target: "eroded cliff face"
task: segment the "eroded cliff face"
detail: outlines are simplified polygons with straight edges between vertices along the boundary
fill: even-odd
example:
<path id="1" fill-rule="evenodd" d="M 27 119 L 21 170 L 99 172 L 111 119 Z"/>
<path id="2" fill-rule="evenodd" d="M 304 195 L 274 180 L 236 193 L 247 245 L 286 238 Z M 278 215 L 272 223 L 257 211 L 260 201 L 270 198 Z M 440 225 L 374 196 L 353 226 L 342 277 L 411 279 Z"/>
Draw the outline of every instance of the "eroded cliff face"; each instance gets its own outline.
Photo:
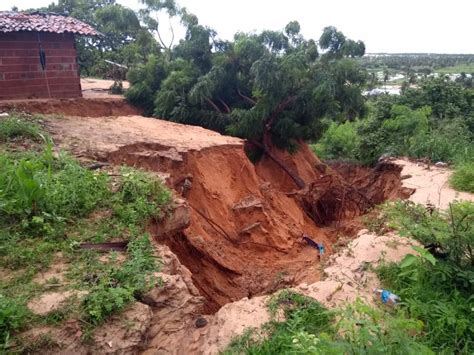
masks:
<path id="1" fill-rule="evenodd" d="M 332 253 L 332 245 L 338 238 L 323 227 L 334 221 L 353 218 L 361 214 L 375 204 L 396 196 L 401 192 L 400 169 L 389 164 L 381 165 L 375 170 L 358 168 L 356 176 L 349 179 L 334 169 L 320 162 L 305 144 L 295 155 L 280 151 L 273 152 L 308 183 L 307 188 L 299 191 L 287 174 L 269 159 L 264 159 L 255 165 L 248 160 L 241 144 L 226 144 L 185 151 L 162 145 L 138 144 L 125 146 L 109 154 L 106 159 L 116 164 L 126 164 L 166 173 L 168 184 L 187 201 L 190 211 L 190 226 L 178 234 L 157 236 L 157 242 L 166 244 L 178 257 L 181 263 L 191 271 L 194 283 L 206 300 L 205 312 L 212 313 L 228 302 L 272 292 L 280 288 L 304 282 L 313 282 L 319 279 L 318 251 L 308 246 L 302 239 L 302 235 L 308 235 L 316 242 L 324 245 L 328 254 Z M 149 228 L 153 235 L 160 226 L 160 221 Z"/>
<path id="2" fill-rule="evenodd" d="M 306 182 L 306 189 L 298 190 L 289 176 L 271 160 L 265 157 L 256 164 L 251 163 L 244 152 L 243 140 L 224 136 L 204 129 L 136 116 L 97 118 L 92 117 L 49 119 L 47 124 L 57 143 L 80 157 L 141 168 L 158 173 L 183 201 L 174 211 L 174 217 L 164 221 L 151 221 L 149 231 L 154 236 L 157 250 L 167 248 L 162 258 L 172 260 L 174 267 L 160 275 L 165 283 L 162 289 L 153 290 L 143 301 L 153 310 L 146 342 L 140 345 L 152 352 L 159 349 L 166 351 L 166 344 L 175 344 L 182 329 L 195 329 L 203 315 L 212 314 L 228 303 L 274 292 L 279 289 L 303 283 L 310 284 L 319 281 L 321 269 L 318 251 L 302 240 L 302 235 L 309 235 L 315 242 L 324 244 L 327 256 L 333 254 L 332 246 L 340 236 L 327 226 L 335 221 L 350 220 L 359 215 L 375 204 L 404 193 L 400 179 L 400 169 L 390 164 L 380 164 L 376 170 L 357 168 L 355 172 L 343 166 L 331 167 L 319 161 L 304 143 L 295 154 L 274 150 L 274 154 Z"/>

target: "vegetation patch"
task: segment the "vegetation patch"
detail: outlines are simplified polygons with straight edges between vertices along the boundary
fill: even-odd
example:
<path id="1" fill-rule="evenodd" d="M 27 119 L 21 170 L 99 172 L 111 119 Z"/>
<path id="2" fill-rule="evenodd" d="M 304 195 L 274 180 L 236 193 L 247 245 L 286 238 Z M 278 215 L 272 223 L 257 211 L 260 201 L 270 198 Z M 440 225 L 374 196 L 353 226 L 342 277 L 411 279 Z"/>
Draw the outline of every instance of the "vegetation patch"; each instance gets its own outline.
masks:
<path id="1" fill-rule="evenodd" d="M 0 281 L 0 340 L 6 350 L 15 351 L 15 334 L 37 324 L 58 325 L 70 318 L 81 319 L 87 334 L 110 315 L 121 310 L 129 303 L 141 297 L 143 293 L 160 282 L 153 275 L 159 268 L 149 237 L 145 232 L 145 227 L 150 219 L 163 217 L 171 200 L 171 194 L 157 178 L 145 172 L 123 167 L 113 182 L 107 173 L 89 170 L 63 152 L 56 154 L 50 141 L 40 127 L 26 116 L 14 114 L 6 120 L 0 120 L 0 132 L 6 132 L 0 156 L 0 266 L 5 277 Z M 59 291 L 74 290 L 84 291 L 86 295 L 76 301 L 74 307 L 67 306 L 43 316 L 33 314 L 27 307 L 28 302 L 51 290 Z M 93 250 L 80 250 L 79 245 L 84 242 L 105 242 L 115 240 L 128 240 L 127 253 L 120 255 L 111 252 L 108 256 Z M 40 151 L 18 151 L 13 148 L 17 139 L 31 138 L 43 137 Z M 59 260 L 63 264 L 64 279 L 52 278 L 41 283 L 36 278 L 39 271 L 45 272 Z"/>
<path id="2" fill-rule="evenodd" d="M 472 162 L 474 155 L 474 124 L 471 89 L 458 82 L 453 82 L 445 78 L 429 78 L 421 81 L 418 88 L 408 88 L 398 96 L 382 95 L 368 99 L 368 114 L 357 121 L 344 123 L 332 122 L 322 136 L 313 147 L 316 153 L 327 159 L 339 159 L 354 160 L 367 164 L 374 164 L 382 155 L 393 156 L 404 156 L 427 159 L 434 162 L 454 163 L 461 166 L 465 163 Z"/>
<path id="3" fill-rule="evenodd" d="M 285 290 L 273 297 L 269 303 L 269 309 L 274 319 L 263 326 L 260 331 L 248 331 L 241 336 L 233 340 L 223 354 L 271 354 L 284 353 L 307 354 L 341 354 L 350 353 L 354 354 L 365 353 L 369 348 L 372 353 L 389 352 L 387 353 L 428 354 L 432 352 L 419 341 L 422 336 L 422 329 L 423 323 L 406 317 L 402 313 L 398 313 L 387 310 L 379 310 L 358 301 L 342 310 L 328 310 L 315 300 L 293 292 Z M 283 313 L 284 319 L 279 321 L 274 318 L 277 313 Z"/>
<path id="4" fill-rule="evenodd" d="M 426 249 L 417 249 L 419 256 L 407 255 L 401 263 L 382 266 L 378 269 L 379 276 L 386 286 L 403 298 L 401 306 L 411 318 L 423 321 L 425 335 L 423 339 L 424 343 L 437 352 L 471 353 L 474 346 L 474 331 L 472 324 L 474 305 L 474 253 L 474 202 L 460 202 L 452 204 L 447 212 L 428 210 L 424 207 L 400 202 L 386 205 L 384 209 L 389 218 L 391 226 L 404 235 L 408 235 L 422 243 Z"/>
<path id="5" fill-rule="evenodd" d="M 474 162 L 467 162 L 465 163 L 461 163 L 460 165 L 456 166 L 450 180 L 450 183 L 452 187 L 458 190 L 463 191 L 474 193 Z"/>

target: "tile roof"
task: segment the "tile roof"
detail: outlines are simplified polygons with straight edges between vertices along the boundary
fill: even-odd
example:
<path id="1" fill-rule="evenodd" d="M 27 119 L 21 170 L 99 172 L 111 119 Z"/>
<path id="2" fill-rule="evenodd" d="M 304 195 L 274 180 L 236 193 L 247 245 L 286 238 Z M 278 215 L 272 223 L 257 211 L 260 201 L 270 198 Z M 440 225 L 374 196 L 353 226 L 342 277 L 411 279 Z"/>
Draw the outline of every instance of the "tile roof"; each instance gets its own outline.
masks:
<path id="1" fill-rule="evenodd" d="M 29 13 L 25 12 L 0 11 L 0 32 L 16 32 L 20 31 L 39 32 L 64 33 L 71 33 L 88 36 L 97 36 L 102 35 L 91 26 L 74 18 L 56 14 L 55 13 L 33 12 Z"/>

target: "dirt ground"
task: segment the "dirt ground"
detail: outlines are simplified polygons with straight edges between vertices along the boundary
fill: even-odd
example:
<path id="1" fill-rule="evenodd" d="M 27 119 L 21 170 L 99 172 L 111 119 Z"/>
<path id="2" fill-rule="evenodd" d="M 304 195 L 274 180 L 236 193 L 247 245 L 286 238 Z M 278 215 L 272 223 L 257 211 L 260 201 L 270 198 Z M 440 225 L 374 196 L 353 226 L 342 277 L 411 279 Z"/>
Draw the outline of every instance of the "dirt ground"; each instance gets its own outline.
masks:
<path id="1" fill-rule="evenodd" d="M 449 186 L 449 179 L 452 173 L 451 169 L 447 167 L 439 167 L 432 165 L 428 166 L 427 164 L 414 162 L 407 159 L 398 159 L 393 162 L 403 167 L 402 175 L 411 176 L 403 181 L 403 185 L 407 187 L 416 189 L 415 193 L 409 199 L 416 203 L 425 204 L 429 203 L 439 208 L 445 209 L 449 207 L 449 203 L 455 200 L 463 200 L 474 201 L 474 194 L 456 191 Z"/>
<path id="2" fill-rule="evenodd" d="M 109 93 L 110 87 L 114 84 L 114 80 L 110 80 L 91 78 L 81 78 L 81 82 L 82 92 L 84 98 L 121 98 L 123 95 L 113 95 Z M 124 89 L 128 89 L 129 85 L 128 81 L 123 81 L 122 84 Z"/>
<path id="3" fill-rule="evenodd" d="M 123 95 L 110 95 L 108 89 L 114 81 L 108 80 L 85 78 L 81 80 L 83 92 L 83 97 L 74 99 L 41 99 L 19 100 L 4 100 L 0 101 L 0 112 L 13 110 L 37 114 L 50 114 L 72 116 L 93 117 L 136 115 L 141 114 L 140 110 L 128 104 Z M 124 87 L 128 88 L 128 83 L 124 82 Z"/>
<path id="4" fill-rule="evenodd" d="M 255 166 L 245 155 L 242 140 L 197 127 L 137 116 L 113 117 L 68 117 L 47 119 L 45 125 L 61 148 L 72 151 L 77 157 L 105 161 L 116 165 L 125 164 L 164 174 L 168 177 L 166 184 L 187 200 L 190 210 L 190 226 L 179 236 L 162 236 L 158 241 L 168 246 L 191 272 L 194 284 L 207 300 L 205 311 L 212 314 L 225 304 L 243 298 L 267 293 L 303 282 L 312 283 L 320 279 L 317 257 L 318 252 L 302 240 L 302 235 L 309 235 L 315 242 L 324 244 L 328 254 L 332 252 L 332 246 L 338 238 L 333 229 L 322 228 L 315 223 L 314 216 L 305 209 L 291 180 L 272 160 L 264 159 Z M 329 219 L 330 211 L 353 217 L 364 210 L 348 204 L 348 210 L 355 209 L 352 214 L 340 204 L 331 204 L 340 198 L 330 193 L 337 189 L 343 178 L 329 168 L 331 173 L 320 172 L 314 167 L 323 165 L 304 144 L 294 155 L 279 151 L 275 152 L 283 161 L 307 181 L 318 181 L 326 177 L 329 184 L 313 187 L 314 193 L 304 204 L 311 204 L 312 198 L 322 198 L 316 212 L 324 210 Z M 378 192 L 372 204 L 397 196 L 401 186 L 399 175 L 400 169 L 389 171 L 364 171 L 362 179 L 368 186 L 363 192 L 370 196 L 372 187 Z M 149 229 L 153 235 L 157 226 L 152 225 Z"/>

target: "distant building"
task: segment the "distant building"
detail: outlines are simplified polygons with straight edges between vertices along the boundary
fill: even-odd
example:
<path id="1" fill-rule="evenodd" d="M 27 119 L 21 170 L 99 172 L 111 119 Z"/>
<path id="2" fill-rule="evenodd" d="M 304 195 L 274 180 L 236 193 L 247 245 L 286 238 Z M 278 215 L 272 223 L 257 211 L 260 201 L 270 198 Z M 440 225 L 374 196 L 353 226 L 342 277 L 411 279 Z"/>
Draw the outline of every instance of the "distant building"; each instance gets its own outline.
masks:
<path id="1" fill-rule="evenodd" d="M 0 14 L 0 100 L 13 99 L 54 98 L 73 98 L 82 96 L 77 60 L 77 55 L 74 35 L 95 36 L 101 35 L 94 28 L 76 19 L 56 14 L 35 12 L 30 13 L 3 11 Z"/>

